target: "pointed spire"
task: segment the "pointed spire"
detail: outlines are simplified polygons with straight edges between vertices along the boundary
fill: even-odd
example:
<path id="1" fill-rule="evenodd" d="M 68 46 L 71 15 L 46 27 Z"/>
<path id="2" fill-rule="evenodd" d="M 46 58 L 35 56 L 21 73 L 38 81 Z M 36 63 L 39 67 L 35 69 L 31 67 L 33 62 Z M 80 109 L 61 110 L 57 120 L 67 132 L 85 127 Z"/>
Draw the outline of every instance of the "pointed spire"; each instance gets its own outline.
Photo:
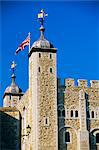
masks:
<path id="1" fill-rule="evenodd" d="M 44 30 L 45 32 L 44 24 L 44 20 L 46 16 L 47 16 L 49 15 L 45 13 L 43 9 L 39 12 L 41 13 L 38 13 L 38 18 L 41 25 L 40 30 L 41 34 L 40 39 L 44 39 Z"/>
<path id="2" fill-rule="evenodd" d="M 14 61 L 13 61 L 11 65 L 12 74 L 11 78 L 12 76 L 12 81 L 11 85 L 15 85 L 15 79 L 16 77 L 14 71 L 15 73 L 15 69 L 16 65 Z"/>

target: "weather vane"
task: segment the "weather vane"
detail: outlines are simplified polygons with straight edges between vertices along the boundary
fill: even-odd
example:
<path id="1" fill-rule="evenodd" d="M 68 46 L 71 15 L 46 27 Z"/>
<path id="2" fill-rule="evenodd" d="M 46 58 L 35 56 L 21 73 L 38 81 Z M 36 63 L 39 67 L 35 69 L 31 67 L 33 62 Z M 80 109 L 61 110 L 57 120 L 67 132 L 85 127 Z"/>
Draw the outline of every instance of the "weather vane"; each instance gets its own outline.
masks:
<path id="1" fill-rule="evenodd" d="M 38 18 L 40 22 L 41 26 L 43 26 L 44 20 L 46 16 L 47 16 L 49 15 L 45 13 L 43 9 L 39 12 L 41 13 L 38 13 Z"/>
<path id="2" fill-rule="evenodd" d="M 15 61 L 12 61 L 11 67 L 12 71 L 13 75 L 15 70 L 16 65 Z"/>

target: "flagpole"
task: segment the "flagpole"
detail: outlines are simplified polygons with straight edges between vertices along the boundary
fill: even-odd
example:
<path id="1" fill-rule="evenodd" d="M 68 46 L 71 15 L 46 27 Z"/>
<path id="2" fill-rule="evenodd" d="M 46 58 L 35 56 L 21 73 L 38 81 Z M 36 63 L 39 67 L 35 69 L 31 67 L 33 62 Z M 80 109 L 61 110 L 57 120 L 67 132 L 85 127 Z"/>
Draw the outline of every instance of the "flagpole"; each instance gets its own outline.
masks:
<path id="1" fill-rule="evenodd" d="M 29 42 L 29 53 L 30 51 L 30 40 Z M 30 31 L 28 34 L 30 38 Z"/>

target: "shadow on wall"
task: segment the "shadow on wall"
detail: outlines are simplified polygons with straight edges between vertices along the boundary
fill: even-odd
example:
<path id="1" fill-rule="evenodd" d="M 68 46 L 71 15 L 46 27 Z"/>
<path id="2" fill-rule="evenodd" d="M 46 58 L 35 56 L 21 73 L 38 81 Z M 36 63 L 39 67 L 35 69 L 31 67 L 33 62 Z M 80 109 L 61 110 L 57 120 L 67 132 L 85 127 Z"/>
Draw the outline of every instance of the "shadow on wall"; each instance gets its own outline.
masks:
<path id="1" fill-rule="evenodd" d="M 58 97 L 58 103 L 57 101 L 58 105 L 58 149 L 61 150 L 67 150 L 67 144 L 65 142 L 65 134 L 66 130 L 65 125 L 65 115 L 64 100 L 64 94 L 65 86 L 63 85 L 61 86 L 59 78 L 57 83 L 58 85 L 58 89 L 57 93 Z M 64 127 L 61 132 L 59 130 L 61 126 Z"/>
<path id="2" fill-rule="evenodd" d="M 20 130 L 20 118 L 19 120 L 8 114 L 3 111 L 0 111 L 0 150 L 21 150 L 21 145 Z M 10 112 L 10 114 L 12 113 L 14 112 Z"/>

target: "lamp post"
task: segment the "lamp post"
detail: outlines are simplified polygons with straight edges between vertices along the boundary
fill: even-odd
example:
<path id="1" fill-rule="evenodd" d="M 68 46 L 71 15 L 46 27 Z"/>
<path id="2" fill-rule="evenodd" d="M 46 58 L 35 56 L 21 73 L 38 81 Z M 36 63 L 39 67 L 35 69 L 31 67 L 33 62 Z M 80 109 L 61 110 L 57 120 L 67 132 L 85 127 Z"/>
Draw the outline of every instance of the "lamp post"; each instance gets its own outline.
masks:
<path id="1" fill-rule="evenodd" d="M 26 136 L 30 136 L 29 135 L 31 131 L 31 127 L 28 125 L 26 128 L 27 134 L 22 135 L 22 137 Z"/>

